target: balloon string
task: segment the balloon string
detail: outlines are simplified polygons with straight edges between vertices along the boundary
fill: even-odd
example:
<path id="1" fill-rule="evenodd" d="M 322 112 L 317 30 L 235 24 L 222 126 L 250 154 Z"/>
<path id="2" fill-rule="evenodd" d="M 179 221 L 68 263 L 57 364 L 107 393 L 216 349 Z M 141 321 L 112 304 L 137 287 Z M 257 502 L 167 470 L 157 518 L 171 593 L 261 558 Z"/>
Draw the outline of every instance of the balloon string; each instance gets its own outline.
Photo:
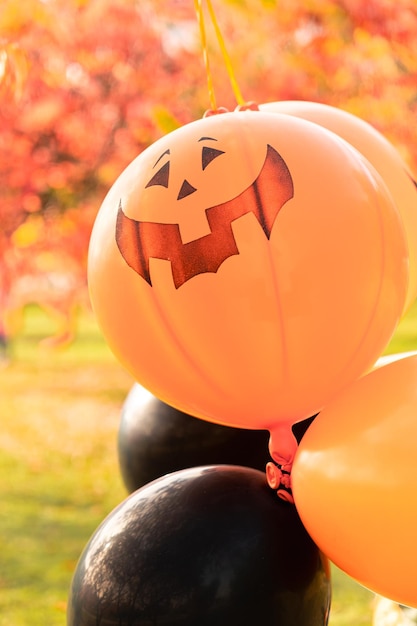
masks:
<path id="1" fill-rule="evenodd" d="M 237 82 L 234 72 L 230 57 L 226 48 L 225 42 L 221 32 L 211 0 L 206 0 L 207 5 L 220 48 L 223 59 L 233 92 L 238 105 L 243 105 L 245 102 Z M 209 59 L 208 48 L 204 17 L 204 13 L 202 5 L 202 0 L 194 0 L 195 9 L 200 31 L 200 37 L 203 50 L 203 56 L 206 70 L 209 95 L 211 109 L 215 111 L 217 108 L 213 82 Z"/>
<path id="2" fill-rule="evenodd" d="M 209 59 L 204 17 L 201 0 L 194 0 L 195 9 L 200 30 L 200 37 L 203 50 L 203 55 L 206 71 L 209 96 L 211 109 L 214 111 L 217 109 L 216 101 Z"/>
<path id="3" fill-rule="evenodd" d="M 236 79 L 229 54 L 228 54 L 224 40 L 212 5 L 211 0 L 206 0 L 208 8 L 213 25 L 218 41 L 231 85 L 232 89 L 238 105 L 243 105 L 245 102 L 243 98 Z"/>

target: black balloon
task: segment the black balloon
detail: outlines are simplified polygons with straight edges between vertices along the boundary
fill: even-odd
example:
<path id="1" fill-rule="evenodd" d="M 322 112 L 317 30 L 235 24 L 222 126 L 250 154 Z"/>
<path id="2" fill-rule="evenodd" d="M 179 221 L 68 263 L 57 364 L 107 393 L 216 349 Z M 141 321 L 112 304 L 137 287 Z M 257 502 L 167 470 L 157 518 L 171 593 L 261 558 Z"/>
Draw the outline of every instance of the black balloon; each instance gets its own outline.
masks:
<path id="1" fill-rule="evenodd" d="M 123 404 L 118 435 L 118 452 L 119 464 L 123 481 L 128 491 L 132 492 L 149 482 L 165 474 L 185 468 L 211 464 L 222 464 L 241 465 L 264 471 L 267 463 L 270 459 L 268 448 L 269 432 L 262 430 L 248 430 L 223 426 L 195 418 L 166 404 L 147 392 L 139 384 L 134 384 Z"/>
<path id="2" fill-rule="evenodd" d="M 294 506 L 280 500 L 267 484 L 265 475 L 256 469 L 233 466 L 209 466 L 183 470 L 164 476 L 133 493 L 107 517 L 91 538 L 79 560 L 73 579 L 68 603 L 67 626 L 323 626 L 328 623 L 331 589 L 328 563 L 304 529 Z"/>

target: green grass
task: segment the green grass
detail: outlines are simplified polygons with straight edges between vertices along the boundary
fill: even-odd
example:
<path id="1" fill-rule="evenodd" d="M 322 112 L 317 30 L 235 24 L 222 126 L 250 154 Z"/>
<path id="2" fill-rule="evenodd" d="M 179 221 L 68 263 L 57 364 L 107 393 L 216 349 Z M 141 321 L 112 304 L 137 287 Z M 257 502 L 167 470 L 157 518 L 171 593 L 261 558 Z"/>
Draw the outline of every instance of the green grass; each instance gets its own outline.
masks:
<path id="1" fill-rule="evenodd" d="M 66 604 L 70 582 L 78 559 L 88 539 L 107 514 L 127 495 L 119 473 L 116 445 L 121 406 L 133 381 L 115 360 L 98 332 L 93 316 L 85 314 L 81 317 L 77 340 L 65 350 L 52 352 L 39 347 L 39 340 L 48 334 L 49 319 L 37 307 L 31 307 L 28 312 L 22 333 L 14 340 L 12 364 L 0 370 L 0 495 L 1 499 L 0 530 L 0 626 L 64 626 L 66 619 Z M 333 567 L 333 598 L 330 625 L 335 626 L 370 626 L 373 595 L 337 569 Z M 386 352 L 397 352 L 417 349 L 417 304 L 403 320 Z"/>
<path id="2" fill-rule="evenodd" d="M 120 409 L 132 381 L 116 362 L 98 332 L 92 316 L 82 316 L 77 341 L 65 350 L 53 352 L 39 348 L 39 340 L 48 334 L 48 318 L 36 308 L 31 308 L 23 332 L 14 342 L 12 363 L 0 372 L 0 415 L 2 427 L 0 431 L 0 488 L 1 504 L 0 527 L 1 546 L 0 569 L 0 626 L 65 625 L 66 601 L 73 571 L 85 543 L 105 516 L 127 495 L 119 474 L 116 443 Z"/>

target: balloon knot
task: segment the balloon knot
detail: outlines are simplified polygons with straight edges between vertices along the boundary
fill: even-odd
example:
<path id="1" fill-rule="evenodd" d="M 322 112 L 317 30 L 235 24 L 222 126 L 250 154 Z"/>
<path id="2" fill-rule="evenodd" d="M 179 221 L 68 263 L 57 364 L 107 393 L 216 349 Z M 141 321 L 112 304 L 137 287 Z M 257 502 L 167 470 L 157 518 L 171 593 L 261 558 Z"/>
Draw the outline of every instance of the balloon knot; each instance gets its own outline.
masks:
<path id="1" fill-rule="evenodd" d="M 215 109 L 210 109 L 204 112 L 203 118 L 209 117 L 214 115 L 221 114 L 229 112 L 229 111 L 227 108 L 223 107 L 219 107 Z"/>
<path id="2" fill-rule="evenodd" d="M 235 111 L 245 111 L 250 110 L 255 111 L 259 111 L 259 105 L 254 101 L 250 101 L 243 104 L 238 105 L 235 109 Z"/>
<path id="3" fill-rule="evenodd" d="M 290 503 L 294 503 L 292 492 L 291 475 L 291 464 L 280 464 L 273 461 L 269 461 L 266 466 L 266 474 L 268 483 L 271 488 L 277 491 L 277 495 L 282 499 Z"/>

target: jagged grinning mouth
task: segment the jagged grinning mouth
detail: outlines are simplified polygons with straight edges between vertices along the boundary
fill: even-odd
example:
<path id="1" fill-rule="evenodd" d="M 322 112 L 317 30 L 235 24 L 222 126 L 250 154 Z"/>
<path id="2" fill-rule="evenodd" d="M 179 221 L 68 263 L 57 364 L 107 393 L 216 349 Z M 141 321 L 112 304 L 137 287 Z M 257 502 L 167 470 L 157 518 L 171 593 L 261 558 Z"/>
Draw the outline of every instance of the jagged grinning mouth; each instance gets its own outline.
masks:
<path id="1" fill-rule="evenodd" d="M 182 243 L 179 225 L 137 221 L 124 214 L 121 200 L 119 204 L 116 227 L 116 242 L 122 256 L 128 265 L 152 286 L 149 264 L 149 258 L 170 260 L 174 284 L 177 289 L 183 284 L 195 276 L 207 272 L 216 272 L 224 261 L 231 256 L 239 253 L 232 229 L 232 223 L 237 219 L 251 212 L 255 215 L 268 240 L 274 223 L 280 209 L 294 196 L 294 188 L 292 178 L 286 163 L 275 149 L 268 145 L 266 157 L 260 173 L 254 182 L 240 194 L 231 200 L 206 209 L 206 214 L 211 233 L 187 243 Z"/>

